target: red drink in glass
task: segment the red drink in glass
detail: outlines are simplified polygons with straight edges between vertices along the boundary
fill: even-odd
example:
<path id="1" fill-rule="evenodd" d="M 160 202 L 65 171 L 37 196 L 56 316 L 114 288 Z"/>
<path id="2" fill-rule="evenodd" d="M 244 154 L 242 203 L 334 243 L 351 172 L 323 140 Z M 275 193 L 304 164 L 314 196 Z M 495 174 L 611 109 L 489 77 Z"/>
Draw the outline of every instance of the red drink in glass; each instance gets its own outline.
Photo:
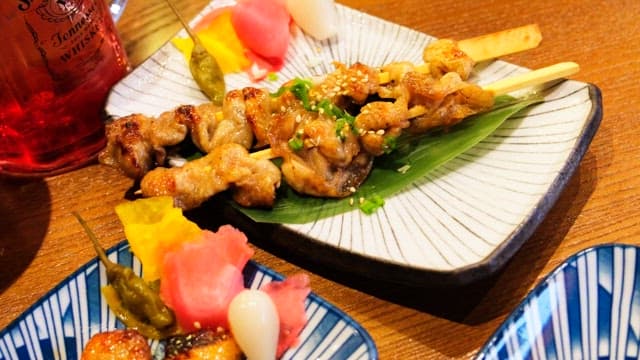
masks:
<path id="1" fill-rule="evenodd" d="M 0 53 L 0 139 L 0 175 L 26 177 L 46 176 L 75 168 L 92 161 L 105 144 L 104 129 L 104 104 L 111 87 L 128 72 L 128 63 L 105 0 L 1 0 L 0 28 L 8 41 Z"/>

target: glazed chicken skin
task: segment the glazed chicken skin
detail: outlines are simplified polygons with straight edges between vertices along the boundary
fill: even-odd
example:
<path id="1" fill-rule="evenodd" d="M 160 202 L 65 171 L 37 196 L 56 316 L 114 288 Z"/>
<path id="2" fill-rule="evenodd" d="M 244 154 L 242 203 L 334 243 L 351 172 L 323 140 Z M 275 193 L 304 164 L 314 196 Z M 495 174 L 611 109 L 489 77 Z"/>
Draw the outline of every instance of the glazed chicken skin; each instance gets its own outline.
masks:
<path id="1" fill-rule="evenodd" d="M 439 78 L 448 73 L 457 73 L 463 81 L 468 79 L 475 65 L 474 60 L 457 46 L 457 42 L 449 39 L 439 39 L 426 46 L 423 52 L 423 59 L 425 63 L 429 68 L 429 74 L 434 78 Z"/>
<path id="2" fill-rule="evenodd" d="M 200 330 L 194 333 L 183 335 L 179 335 L 168 339 L 166 344 L 164 360 L 241 360 L 246 359 L 240 348 L 230 333 L 222 329 L 212 330 Z"/>

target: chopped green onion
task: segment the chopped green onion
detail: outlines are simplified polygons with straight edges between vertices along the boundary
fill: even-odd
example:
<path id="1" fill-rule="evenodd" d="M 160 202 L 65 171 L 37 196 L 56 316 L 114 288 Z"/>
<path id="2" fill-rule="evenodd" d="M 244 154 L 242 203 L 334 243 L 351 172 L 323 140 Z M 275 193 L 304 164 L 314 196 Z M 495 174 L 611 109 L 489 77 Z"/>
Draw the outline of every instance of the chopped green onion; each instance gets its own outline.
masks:
<path id="1" fill-rule="evenodd" d="M 345 118 L 341 118 L 336 120 L 336 136 L 342 140 L 345 140 L 346 136 L 344 132 L 345 127 L 349 126 Z"/>
<path id="2" fill-rule="evenodd" d="M 344 130 L 347 125 L 354 134 L 358 135 L 358 130 L 355 125 L 355 117 L 345 111 L 332 103 L 329 99 L 323 99 L 316 105 L 312 106 L 309 97 L 309 91 L 312 87 L 312 81 L 303 79 L 297 78 L 292 81 L 292 85 L 280 87 L 277 92 L 269 94 L 272 97 L 276 97 L 280 96 L 286 91 L 290 92 L 299 100 L 303 103 L 304 109 L 308 111 L 321 112 L 329 116 L 335 117 L 337 121 L 336 128 L 336 135 L 343 141 L 346 137 Z"/>
<path id="3" fill-rule="evenodd" d="M 383 142 L 383 153 L 388 154 L 394 151 L 397 147 L 397 137 L 393 136 L 385 136 Z"/>
<path id="4" fill-rule="evenodd" d="M 298 136 L 291 138 L 288 142 L 289 147 L 293 150 L 295 151 L 299 151 L 300 150 L 303 148 L 303 140 Z"/>
<path id="5" fill-rule="evenodd" d="M 271 72 L 269 74 L 268 72 L 267 79 L 269 81 L 274 81 L 278 80 L 278 76 L 277 73 Z"/>
<path id="6" fill-rule="evenodd" d="M 373 213 L 373 212 L 384 205 L 384 199 L 380 196 L 376 194 L 373 195 L 365 199 L 359 206 L 359 207 L 365 214 L 369 215 Z"/>
<path id="7" fill-rule="evenodd" d="M 284 92 L 288 90 L 288 87 L 284 86 L 282 86 L 274 93 L 272 93 L 268 94 L 272 97 L 277 97 L 281 96 Z"/>

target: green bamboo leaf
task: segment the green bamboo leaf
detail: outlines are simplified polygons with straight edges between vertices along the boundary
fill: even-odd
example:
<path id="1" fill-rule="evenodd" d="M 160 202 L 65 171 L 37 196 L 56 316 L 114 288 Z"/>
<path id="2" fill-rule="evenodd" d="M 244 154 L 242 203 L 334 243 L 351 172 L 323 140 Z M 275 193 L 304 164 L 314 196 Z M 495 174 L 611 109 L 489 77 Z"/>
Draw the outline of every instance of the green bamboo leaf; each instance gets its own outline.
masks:
<path id="1" fill-rule="evenodd" d="M 398 138 L 397 149 L 390 154 L 377 158 L 372 171 L 367 179 L 352 197 L 341 199 L 330 199 L 305 196 L 296 193 L 285 184 L 279 189 L 277 201 L 271 210 L 244 208 L 234 204 L 237 209 L 255 221 L 270 223 L 306 223 L 361 208 L 365 212 L 370 213 L 383 203 L 383 199 L 396 194 L 437 167 L 461 154 L 487 137 L 507 119 L 529 106 L 542 101 L 542 97 L 534 96 L 518 99 L 506 96 L 496 98 L 495 106 L 490 111 L 470 117 L 461 123 L 445 131 L 436 131 L 419 136 L 406 136 Z"/>

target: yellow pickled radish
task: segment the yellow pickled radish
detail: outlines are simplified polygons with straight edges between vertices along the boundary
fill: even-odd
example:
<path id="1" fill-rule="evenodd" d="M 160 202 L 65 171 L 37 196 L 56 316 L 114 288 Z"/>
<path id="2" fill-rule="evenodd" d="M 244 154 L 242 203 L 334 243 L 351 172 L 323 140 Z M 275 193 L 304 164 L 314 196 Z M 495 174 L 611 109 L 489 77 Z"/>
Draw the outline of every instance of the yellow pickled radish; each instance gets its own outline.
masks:
<path id="1" fill-rule="evenodd" d="M 231 21 L 231 11 L 228 9 L 217 13 L 209 23 L 196 32 L 205 49 L 215 57 L 224 74 L 239 72 L 247 68 L 251 65 L 251 61 L 245 56 L 246 49 L 236 34 Z M 190 60 L 191 52 L 193 48 L 193 41 L 188 38 L 173 38 L 172 43 L 182 52 L 188 64 Z"/>
<path id="2" fill-rule="evenodd" d="M 115 206 L 115 211 L 123 225 L 125 234 L 132 252 L 141 262 L 143 266 L 143 278 L 148 281 L 160 279 L 163 257 L 167 251 L 175 248 L 182 243 L 199 240 L 202 235 L 202 231 L 197 225 L 186 218 L 182 213 L 182 209 L 174 207 L 172 197 L 165 196 L 140 199 Z"/>

